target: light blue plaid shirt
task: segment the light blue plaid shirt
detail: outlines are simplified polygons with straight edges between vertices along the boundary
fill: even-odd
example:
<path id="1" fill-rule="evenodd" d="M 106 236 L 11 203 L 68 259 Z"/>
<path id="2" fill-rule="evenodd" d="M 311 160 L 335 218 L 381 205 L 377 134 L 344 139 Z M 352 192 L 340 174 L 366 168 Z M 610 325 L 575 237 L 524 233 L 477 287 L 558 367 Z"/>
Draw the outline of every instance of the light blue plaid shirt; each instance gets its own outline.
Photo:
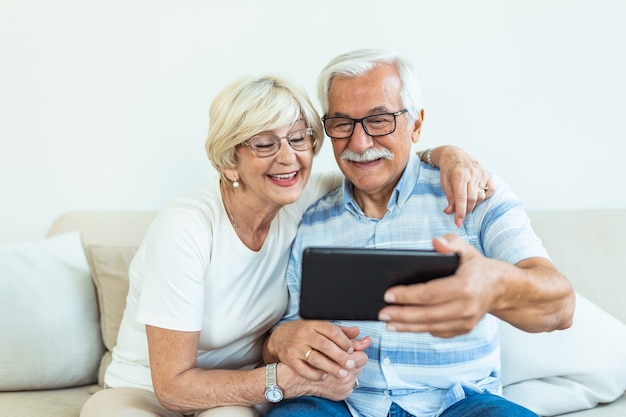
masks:
<path id="1" fill-rule="evenodd" d="M 298 319 L 302 250 L 309 246 L 338 246 L 343 247 L 432 249 L 432 238 L 449 233 L 457 233 L 487 257 L 499 259 L 513 264 L 530 257 L 549 257 L 531 227 L 529 220 L 512 190 L 495 175 L 491 175 L 496 187 L 495 194 L 467 215 L 462 228 L 455 227 L 453 215 L 443 213 L 447 200 L 441 187 L 439 170 L 422 163 L 413 154 L 405 171 L 390 199 L 385 216 L 380 220 L 366 217 L 352 196 L 352 185 L 346 181 L 341 187 L 319 200 L 305 213 L 293 245 L 287 272 L 287 283 L 289 291 L 289 305 L 285 316 L 281 322 Z M 386 417 L 392 401 L 415 416 L 436 416 L 471 392 L 487 391 L 494 394 L 501 394 L 498 319 L 488 314 L 479 323 L 472 332 L 466 335 L 446 339 L 434 337 L 426 333 L 387 332 L 381 322 L 356 322 L 336 321 L 340 325 L 357 325 L 360 329 L 360 337 L 370 335 L 373 343 L 366 351 L 369 359 L 359 378 L 360 385 L 347 400 L 353 416 Z M 358 287 L 354 294 L 358 298 Z"/>

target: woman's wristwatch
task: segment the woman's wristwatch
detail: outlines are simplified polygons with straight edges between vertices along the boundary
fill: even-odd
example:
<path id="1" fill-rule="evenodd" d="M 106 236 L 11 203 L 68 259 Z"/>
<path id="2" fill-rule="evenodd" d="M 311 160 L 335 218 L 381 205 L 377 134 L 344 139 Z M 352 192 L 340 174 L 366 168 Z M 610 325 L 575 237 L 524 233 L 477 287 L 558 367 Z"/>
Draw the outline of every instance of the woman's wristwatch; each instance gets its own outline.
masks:
<path id="1" fill-rule="evenodd" d="M 283 398 L 283 393 L 281 388 L 277 384 L 277 363 L 275 363 L 266 365 L 265 370 L 265 378 L 266 386 L 264 395 L 267 400 L 272 403 L 276 403 L 280 402 Z"/>

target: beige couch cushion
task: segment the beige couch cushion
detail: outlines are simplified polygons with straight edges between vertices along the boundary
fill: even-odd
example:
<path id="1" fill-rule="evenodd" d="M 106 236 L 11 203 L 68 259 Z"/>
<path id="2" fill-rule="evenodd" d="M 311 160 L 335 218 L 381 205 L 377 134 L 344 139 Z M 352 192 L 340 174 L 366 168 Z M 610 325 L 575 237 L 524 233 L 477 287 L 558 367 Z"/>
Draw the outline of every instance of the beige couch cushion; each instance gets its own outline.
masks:
<path id="1" fill-rule="evenodd" d="M 137 249 L 136 247 L 120 247 L 89 245 L 86 249 L 92 276 L 97 292 L 102 336 L 106 350 L 100 365 L 98 381 L 100 385 L 104 385 L 104 373 L 111 360 L 111 353 L 117 341 L 117 336 L 125 305 L 129 285 L 128 278 L 128 268 Z"/>
<path id="2" fill-rule="evenodd" d="M 82 406 L 89 398 L 93 389 L 98 386 L 85 386 L 62 389 L 37 391 L 5 392 L 0 392 L 0 416 L 5 417 L 79 417 Z"/>

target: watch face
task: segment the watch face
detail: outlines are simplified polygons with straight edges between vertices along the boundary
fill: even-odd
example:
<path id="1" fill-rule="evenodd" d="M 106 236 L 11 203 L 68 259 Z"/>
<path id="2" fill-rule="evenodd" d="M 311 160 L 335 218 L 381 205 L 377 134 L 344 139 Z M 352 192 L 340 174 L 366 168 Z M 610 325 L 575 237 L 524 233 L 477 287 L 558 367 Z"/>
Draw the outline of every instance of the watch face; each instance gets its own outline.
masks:
<path id="1" fill-rule="evenodd" d="M 281 391 L 278 387 L 270 387 L 265 391 L 265 396 L 267 400 L 274 403 L 282 401 L 283 395 Z"/>

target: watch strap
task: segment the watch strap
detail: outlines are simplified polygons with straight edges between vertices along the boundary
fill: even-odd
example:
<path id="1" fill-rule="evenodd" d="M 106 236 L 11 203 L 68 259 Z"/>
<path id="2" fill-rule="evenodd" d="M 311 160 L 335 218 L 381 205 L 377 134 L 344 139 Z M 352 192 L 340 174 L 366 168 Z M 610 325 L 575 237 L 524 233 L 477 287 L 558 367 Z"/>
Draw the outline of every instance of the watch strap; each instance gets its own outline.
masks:
<path id="1" fill-rule="evenodd" d="M 274 363 L 266 365 L 265 379 L 266 377 L 265 383 L 266 387 L 275 386 L 277 386 L 277 373 L 276 371 L 277 367 L 277 363 Z"/>

